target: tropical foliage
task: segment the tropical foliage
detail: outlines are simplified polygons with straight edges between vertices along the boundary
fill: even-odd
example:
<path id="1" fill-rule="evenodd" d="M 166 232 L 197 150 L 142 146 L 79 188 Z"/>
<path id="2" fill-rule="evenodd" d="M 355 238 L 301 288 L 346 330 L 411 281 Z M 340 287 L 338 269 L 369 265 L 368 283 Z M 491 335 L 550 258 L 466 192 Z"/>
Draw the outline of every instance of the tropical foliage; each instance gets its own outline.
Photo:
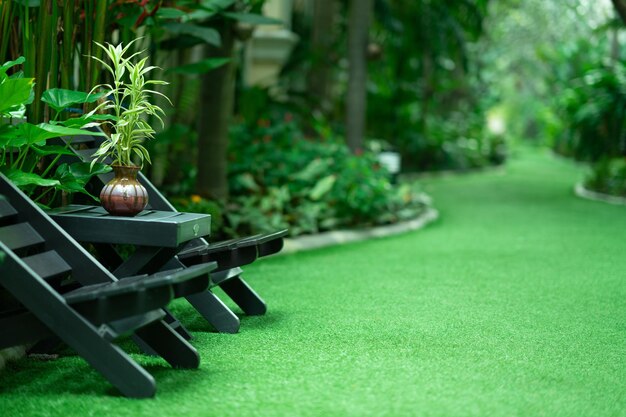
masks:
<path id="1" fill-rule="evenodd" d="M 390 174 L 382 167 L 373 153 L 367 151 L 357 155 L 351 153 L 342 138 L 337 137 L 321 123 L 313 134 L 305 135 L 299 127 L 300 123 L 289 113 L 273 113 L 251 122 L 240 120 L 231 128 L 230 169 L 229 179 L 232 198 L 220 209 L 197 197 L 178 201 L 180 208 L 201 210 L 218 216 L 225 230 L 231 234 L 248 234 L 288 228 L 293 235 L 366 225 L 385 224 L 412 218 L 423 212 L 430 202 L 417 186 L 392 184 Z"/>
<path id="2" fill-rule="evenodd" d="M 350 80 L 348 39 L 352 23 L 347 18 L 357 1 L 293 1 L 293 30 L 300 38 L 276 85 L 263 90 L 247 84 L 245 64 L 250 45 L 245 43 L 255 26 L 278 23 L 262 15 L 263 0 L 145 0 L 88 2 L 70 0 L 47 2 L 1 1 L 0 6 L 0 62 L 26 57 L 19 76 L 15 69 L 6 70 L 0 89 L 21 85 L 18 95 L 4 94 L 2 137 L 34 137 L 32 131 L 42 134 L 17 151 L 16 141 L 3 148 L 6 174 L 13 169 L 62 183 L 47 162 L 61 163 L 55 154 L 40 155 L 42 146 L 54 146 L 40 138 L 101 124 L 113 128 L 96 157 L 110 156 L 122 164 L 152 162 L 145 172 L 184 208 L 211 212 L 222 229 L 239 234 L 287 226 L 295 233 L 307 233 L 339 227 L 390 222 L 420 212 L 424 205 L 419 191 L 396 185 L 378 160 L 373 143 L 401 153 L 404 171 L 462 170 L 504 163 L 510 143 L 525 139 L 548 145 L 561 154 L 597 164 L 590 185 L 607 190 L 619 189 L 620 163 L 626 148 L 623 28 L 609 0 L 547 2 L 539 0 L 440 0 L 375 0 L 367 48 L 367 122 L 364 151 L 355 155 L 346 148 L 346 94 Z M 147 62 L 163 67 L 162 82 L 146 80 L 151 67 Z M 30 184 L 36 199 L 48 189 Z M 165 117 L 160 109 L 169 103 L 161 94 L 173 99 Z M 25 115 L 28 123 L 16 124 Z M 40 201 L 54 195 L 50 190 Z"/>
<path id="3" fill-rule="evenodd" d="M 58 124 L 42 123 L 36 125 L 25 121 L 24 117 L 28 106 L 33 102 L 33 87 L 35 80 L 31 78 L 24 78 L 22 72 L 15 72 L 11 75 L 6 74 L 17 66 L 25 63 L 25 59 L 21 57 L 14 61 L 3 64 L 0 68 L 0 171 L 36 201 L 43 204 L 54 201 L 59 192 L 71 193 L 78 192 L 86 194 L 85 186 L 91 177 L 108 171 L 108 167 L 98 163 L 91 167 L 85 163 L 59 163 L 62 155 L 73 155 L 65 146 L 48 143 L 54 139 L 63 136 L 72 136 L 86 134 L 83 130 Z M 45 95 L 51 104 L 60 107 L 58 91 L 53 91 Z"/>
<path id="4" fill-rule="evenodd" d="M 605 194 L 614 195 L 622 197 L 626 197 L 626 158 L 622 157 L 620 158 L 605 159 L 595 164 L 591 172 L 585 181 L 586 188 Z"/>

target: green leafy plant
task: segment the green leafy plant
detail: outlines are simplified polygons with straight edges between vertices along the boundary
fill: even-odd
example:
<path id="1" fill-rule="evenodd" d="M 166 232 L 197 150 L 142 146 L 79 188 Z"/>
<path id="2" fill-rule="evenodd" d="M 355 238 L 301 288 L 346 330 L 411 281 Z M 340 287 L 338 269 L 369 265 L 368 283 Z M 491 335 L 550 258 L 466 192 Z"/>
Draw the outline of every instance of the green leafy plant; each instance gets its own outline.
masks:
<path id="1" fill-rule="evenodd" d="M 603 159 L 623 155 L 626 141 L 626 66 L 620 62 L 609 64 L 603 62 L 587 62 L 586 67 L 572 79 L 568 81 L 567 86 L 559 96 L 557 102 L 559 113 L 566 128 L 556 145 L 558 150 L 563 153 L 582 160 L 599 161 Z"/>
<path id="2" fill-rule="evenodd" d="M 626 158 L 622 157 L 618 158 L 604 159 L 593 165 L 592 170 L 585 181 L 585 186 L 591 190 L 615 196 L 626 197 Z"/>
<path id="3" fill-rule="evenodd" d="M 155 131 L 145 118 L 150 116 L 154 117 L 164 125 L 161 115 L 165 112 L 158 106 L 149 102 L 151 96 L 158 95 L 170 101 L 165 95 L 157 91 L 149 89 L 149 85 L 166 85 L 166 81 L 158 80 L 146 80 L 145 75 L 159 67 L 153 66 L 147 66 L 147 57 L 133 64 L 132 59 L 146 51 L 141 51 L 125 57 L 133 41 L 124 47 L 121 43 L 116 46 L 110 44 L 104 45 L 97 43 L 99 47 L 103 49 L 110 64 L 94 56 L 92 58 L 102 64 L 105 69 L 112 77 L 112 83 L 97 85 L 90 93 L 103 88 L 104 97 L 109 97 L 97 106 L 88 116 L 93 115 L 100 110 L 112 111 L 114 119 L 101 122 L 111 125 L 114 131 L 100 146 L 95 153 L 94 163 L 107 157 L 112 157 L 114 165 L 132 166 L 134 156 L 138 161 L 141 167 L 144 161 L 151 162 L 149 152 L 142 144 L 144 139 L 150 139 L 154 138 Z"/>
<path id="4" fill-rule="evenodd" d="M 231 198 L 224 209 L 225 227 L 231 235 L 265 232 L 288 227 L 291 235 L 298 235 L 335 229 L 389 223 L 415 217 L 429 204 L 417 187 L 407 185 L 396 186 L 391 183 L 389 173 L 379 164 L 375 155 L 369 151 L 359 155 L 352 155 L 342 139 L 330 135 L 329 130 L 321 126 L 314 137 L 307 137 L 300 129 L 291 115 L 278 113 L 267 116 L 251 123 L 239 123 L 231 128 L 231 149 L 229 161 Z"/>
<path id="5" fill-rule="evenodd" d="M 21 77 L 21 73 L 17 72 L 12 75 L 6 75 L 12 68 L 25 62 L 25 58 L 21 58 L 4 64 L 0 68 L 0 172 L 35 200 L 41 204 L 41 201 L 53 202 L 58 192 L 90 194 L 83 188 L 92 176 L 107 172 L 110 168 L 102 164 L 96 164 L 92 167 L 85 163 L 59 163 L 62 155 L 74 155 L 65 145 L 48 144 L 48 140 L 64 136 L 72 136 L 86 134 L 84 130 L 59 124 L 42 123 L 35 125 L 25 121 L 26 106 L 32 103 L 34 79 Z M 86 123 L 88 119 L 83 119 L 81 123 Z"/>

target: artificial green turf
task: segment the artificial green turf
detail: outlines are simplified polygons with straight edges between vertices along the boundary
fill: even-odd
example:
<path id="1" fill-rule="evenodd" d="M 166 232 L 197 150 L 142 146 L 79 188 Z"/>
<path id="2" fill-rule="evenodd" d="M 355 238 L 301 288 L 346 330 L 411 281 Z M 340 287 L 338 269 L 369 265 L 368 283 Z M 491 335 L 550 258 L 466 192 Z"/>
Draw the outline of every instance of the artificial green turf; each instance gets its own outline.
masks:
<path id="1" fill-rule="evenodd" d="M 170 370 L 161 359 L 133 355 L 157 377 L 158 397 L 150 400 L 131 400 L 120 397 L 103 378 L 75 356 L 44 362 L 25 359 L 13 364 L 0 374 L 0 415 L 91 416 L 340 416 L 617 416 L 626 414 L 626 208 L 574 198 L 572 188 L 582 171 L 569 163 L 535 151 L 524 151 L 503 170 L 431 180 L 425 184 L 442 216 L 426 229 L 394 237 L 270 259 L 246 268 L 247 279 L 269 302 L 269 313 L 263 317 L 244 317 L 239 335 L 215 335 L 186 305 L 179 303 L 175 309 L 192 330 L 203 361 L 201 369 L 193 371 Z"/>

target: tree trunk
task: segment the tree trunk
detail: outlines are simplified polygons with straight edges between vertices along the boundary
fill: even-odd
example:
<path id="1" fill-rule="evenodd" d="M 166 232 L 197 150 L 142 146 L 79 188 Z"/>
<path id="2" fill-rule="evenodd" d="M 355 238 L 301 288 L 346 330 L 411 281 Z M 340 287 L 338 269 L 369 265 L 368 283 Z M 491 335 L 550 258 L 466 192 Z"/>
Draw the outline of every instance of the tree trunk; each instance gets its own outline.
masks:
<path id="1" fill-rule="evenodd" d="M 611 51 L 611 62 L 614 67 L 619 61 L 620 53 L 619 28 L 614 28 L 610 31 Z"/>
<path id="2" fill-rule="evenodd" d="M 211 57 L 227 57 L 232 60 L 227 64 L 202 76 L 198 120 L 198 156 L 197 163 L 198 171 L 196 183 L 196 192 L 203 197 L 222 200 L 228 198 L 227 158 L 228 146 L 228 126 L 233 111 L 235 86 L 234 81 L 235 64 L 234 59 L 234 25 L 231 21 L 223 20 L 216 29 L 220 31 L 222 38 L 222 44 L 220 48 L 207 46 L 207 55 Z"/>
<path id="3" fill-rule="evenodd" d="M 612 2 L 615 8 L 618 15 L 625 24 L 626 24 L 626 0 L 612 0 Z"/>
<path id="4" fill-rule="evenodd" d="M 308 91 L 315 101 L 314 105 L 324 112 L 330 111 L 330 103 L 332 58 L 329 53 L 332 49 L 336 11 L 336 4 L 335 0 L 324 0 L 313 3 L 313 23 L 311 39 L 312 65 L 308 78 Z"/>
<path id="5" fill-rule="evenodd" d="M 373 0 L 351 0 L 349 13 L 348 42 L 349 77 L 346 104 L 346 134 L 347 144 L 353 152 L 361 151 L 363 144 L 363 138 L 365 130 L 366 102 L 367 60 L 366 54 L 370 22 L 373 6 Z"/>

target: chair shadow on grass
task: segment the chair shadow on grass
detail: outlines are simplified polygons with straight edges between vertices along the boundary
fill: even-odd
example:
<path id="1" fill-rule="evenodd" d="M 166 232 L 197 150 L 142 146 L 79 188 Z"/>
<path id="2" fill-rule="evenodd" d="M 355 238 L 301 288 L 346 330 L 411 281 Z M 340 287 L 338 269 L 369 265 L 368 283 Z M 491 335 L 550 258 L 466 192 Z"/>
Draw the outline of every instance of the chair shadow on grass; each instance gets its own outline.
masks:
<path id="1" fill-rule="evenodd" d="M 237 308 L 232 309 L 239 319 L 240 319 L 241 325 L 239 332 L 253 331 L 262 329 L 267 330 L 281 321 L 284 316 L 284 314 L 274 310 L 263 315 L 255 316 L 250 316 L 245 314 Z M 189 331 L 204 333 L 217 333 L 206 320 L 194 311 L 190 311 L 190 314 L 182 313 L 179 310 L 175 315 Z"/>
<path id="2" fill-rule="evenodd" d="M 70 394 L 74 395 L 121 396 L 109 383 L 77 355 L 69 357 L 65 356 L 49 360 L 34 359 L 27 357 L 8 364 L 0 374 L 0 394 L 12 394 L 33 396 L 40 395 L 50 396 Z"/>
<path id="3" fill-rule="evenodd" d="M 125 398 L 110 383 L 69 348 L 62 348 L 54 359 L 45 359 L 26 357 L 14 362 L 9 362 L 0 373 L 0 394 L 39 396 L 68 395 Z M 173 369 L 161 358 L 144 355 L 130 338 L 123 338 L 116 342 L 119 347 L 130 355 L 155 378 L 157 385 L 157 395 L 168 395 L 183 391 L 201 380 L 204 385 L 211 376 L 211 368 L 209 364 L 193 370 Z M 265 315 L 259 316 L 248 316 L 236 308 L 236 312 L 242 323 L 241 332 L 265 331 L 284 321 L 286 313 L 275 309 Z M 200 333 L 214 333 L 209 324 L 190 307 L 179 306 L 176 313 L 189 330 Z M 219 343 L 220 338 L 215 338 L 215 342 Z"/>
<path id="4" fill-rule="evenodd" d="M 184 299 L 179 299 L 173 301 L 168 307 L 172 313 L 189 331 L 207 333 L 216 333 L 215 329 Z M 227 303 L 227 305 L 239 319 L 241 323 L 240 333 L 249 329 L 257 329 L 266 326 L 269 328 L 279 322 L 284 315 L 274 309 L 270 309 L 266 314 L 257 316 L 249 316 L 243 313 L 241 309 L 233 303 Z"/>
<path id="5" fill-rule="evenodd" d="M 0 393 L 4 395 L 50 396 L 63 395 L 90 396 L 116 398 L 125 398 L 121 393 L 79 356 L 73 353 L 64 353 L 56 359 L 44 359 L 26 357 L 14 362 L 10 362 L 0 373 Z M 140 351 L 135 347 L 130 353 L 134 360 L 153 376 L 157 385 L 157 395 L 169 394 L 176 394 L 199 382 L 211 377 L 211 371 L 210 367 L 189 370 L 185 369 L 173 369 L 162 358 L 133 353 Z M 123 342 L 131 346 L 132 342 Z"/>

